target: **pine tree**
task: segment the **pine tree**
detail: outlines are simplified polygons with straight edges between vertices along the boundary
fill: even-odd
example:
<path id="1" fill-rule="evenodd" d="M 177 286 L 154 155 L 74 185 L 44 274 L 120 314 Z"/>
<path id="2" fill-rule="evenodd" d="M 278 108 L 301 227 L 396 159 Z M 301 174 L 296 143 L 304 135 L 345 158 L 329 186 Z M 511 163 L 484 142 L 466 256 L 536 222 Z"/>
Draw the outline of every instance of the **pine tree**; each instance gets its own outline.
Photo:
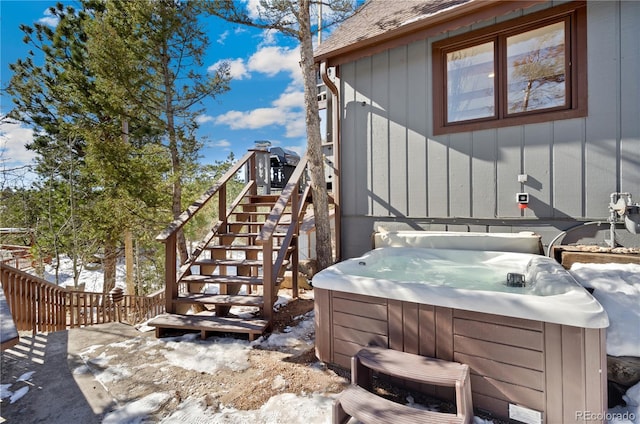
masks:
<path id="1" fill-rule="evenodd" d="M 105 3 L 107 8 L 95 18 L 90 31 L 95 47 L 91 48 L 97 72 L 104 77 L 104 83 L 111 93 L 118 93 L 118 97 L 125 98 L 127 109 L 119 112 L 130 121 L 143 115 L 160 139 L 162 145 L 167 149 L 171 162 L 172 194 L 172 212 L 175 219 L 183 212 L 183 182 L 189 169 L 196 162 L 199 145 L 194 134 L 197 127 L 195 117 L 202 112 L 198 106 L 204 98 L 216 96 L 228 90 L 229 73 L 227 65 L 223 64 L 210 75 L 203 66 L 203 55 L 210 42 L 202 26 L 202 16 L 207 12 L 202 1 L 177 2 L 166 0 L 141 0 L 134 2 L 123 0 L 113 0 Z M 188 256 L 184 235 L 181 230 L 178 235 L 178 250 L 181 263 L 187 262 Z"/>
<path id="2" fill-rule="evenodd" d="M 354 2 L 349 0 L 259 0 L 259 17 L 250 17 L 245 4 L 231 0 L 214 0 L 209 3 L 212 13 L 228 21 L 260 28 L 276 30 L 299 41 L 304 89 L 307 137 L 307 145 L 316 230 L 316 250 L 319 268 L 323 269 L 332 264 L 331 232 L 328 205 L 328 196 L 325 179 L 319 111 L 317 99 L 317 77 L 318 69 L 314 61 L 312 40 L 314 32 L 311 23 L 312 8 L 318 13 L 322 4 L 332 16 L 327 25 L 344 18 L 353 10 Z"/>

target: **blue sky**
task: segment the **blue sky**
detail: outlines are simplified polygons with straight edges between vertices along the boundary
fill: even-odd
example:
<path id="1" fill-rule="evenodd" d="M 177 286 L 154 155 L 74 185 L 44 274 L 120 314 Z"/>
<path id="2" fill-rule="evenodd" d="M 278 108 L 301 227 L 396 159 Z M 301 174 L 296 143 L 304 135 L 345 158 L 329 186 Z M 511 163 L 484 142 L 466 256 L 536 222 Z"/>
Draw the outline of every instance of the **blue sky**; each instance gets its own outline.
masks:
<path id="1" fill-rule="evenodd" d="M 204 103 L 204 112 L 198 119 L 200 126 L 198 136 L 206 145 L 201 151 L 203 164 L 226 158 L 231 151 L 239 158 L 258 140 L 270 140 L 274 146 L 278 146 L 304 153 L 306 143 L 304 123 L 304 107 L 301 74 L 298 63 L 300 59 L 296 41 L 273 32 L 265 32 L 257 29 L 229 24 L 223 20 L 211 18 L 207 20 L 208 35 L 211 43 L 206 55 L 205 63 L 209 68 L 224 60 L 229 61 L 233 77 L 230 91 Z M 0 82 L 4 88 L 12 75 L 8 65 L 25 56 L 29 47 L 22 42 L 23 35 L 18 26 L 23 23 L 32 26 L 37 21 L 54 27 L 55 23 L 47 11 L 57 1 L 33 1 L 0 0 Z M 18 125 L 1 124 L 0 129 L 0 168 L 13 168 L 29 163 L 34 155 L 23 148 L 30 141 L 33 133 L 31 129 Z M 5 115 L 11 106 L 11 100 L 3 96 L 0 100 L 0 114 Z M 72 6 L 79 7 L 79 2 L 68 1 Z"/>

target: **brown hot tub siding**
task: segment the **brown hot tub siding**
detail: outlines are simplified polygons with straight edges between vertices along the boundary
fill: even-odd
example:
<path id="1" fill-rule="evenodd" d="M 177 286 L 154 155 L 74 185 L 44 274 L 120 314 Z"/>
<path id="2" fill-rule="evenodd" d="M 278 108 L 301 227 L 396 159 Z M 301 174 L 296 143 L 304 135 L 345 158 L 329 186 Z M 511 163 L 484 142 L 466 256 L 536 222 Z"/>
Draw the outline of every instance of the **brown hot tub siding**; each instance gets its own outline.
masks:
<path id="1" fill-rule="evenodd" d="M 373 344 L 407 352 L 468 364 L 472 371 L 472 385 L 474 407 L 490 411 L 497 417 L 508 417 L 508 404 L 513 403 L 544 412 L 545 423 L 584 422 L 576 418 L 576 411 L 606 412 L 606 373 L 599 370 L 606 370 L 605 329 L 588 329 L 414 303 L 315 288 L 316 349 L 319 359 L 349 369 L 350 359 L 361 347 Z M 436 394 L 448 397 L 445 391 Z"/>

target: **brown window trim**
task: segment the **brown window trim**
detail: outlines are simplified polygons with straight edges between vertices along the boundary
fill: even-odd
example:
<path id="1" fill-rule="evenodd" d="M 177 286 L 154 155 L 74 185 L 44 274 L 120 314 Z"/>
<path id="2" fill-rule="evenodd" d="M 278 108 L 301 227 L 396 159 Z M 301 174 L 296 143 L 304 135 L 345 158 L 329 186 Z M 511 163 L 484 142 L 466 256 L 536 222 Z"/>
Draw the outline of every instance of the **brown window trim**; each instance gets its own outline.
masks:
<path id="1" fill-rule="evenodd" d="M 587 116 L 587 36 L 586 1 L 569 3 L 518 18 L 485 28 L 446 39 L 433 44 L 433 121 L 435 135 L 464 132 L 529 124 L 581 117 Z M 446 85 L 444 56 L 446 51 L 456 47 L 468 47 L 489 39 L 521 32 L 543 25 L 547 22 L 561 17 L 572 17 L 568 35 L 571 41 L 569 55 L 570 65 L 569 69 L 571 82 L 568 88 L 567 96 L 570 103 L 567 108 L 507 116 L 501 116 L 479 120 L 446 124 Z M 498 108 L 505 104 L 506 94 L 498 83 L 496 99 Z M 498 72 L 502 72 L 502 53 L 498 58 Z"/>

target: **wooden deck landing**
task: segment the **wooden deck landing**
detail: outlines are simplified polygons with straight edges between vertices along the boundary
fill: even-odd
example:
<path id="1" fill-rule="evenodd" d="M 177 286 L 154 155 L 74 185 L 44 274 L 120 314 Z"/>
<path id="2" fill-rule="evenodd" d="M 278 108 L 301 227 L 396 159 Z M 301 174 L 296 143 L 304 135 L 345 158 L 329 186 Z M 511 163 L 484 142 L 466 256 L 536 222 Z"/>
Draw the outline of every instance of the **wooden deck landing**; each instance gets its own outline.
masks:
<path id="1" fill-rule="evenodd" d="M 166 314 L 160 315 L 150 321 L 148 325 L 156 328 L 156 337 L 161 337 L 166 334 L 166 329 L 177 329 L 200 330 L 203 339 L 215 332 L 222 333 L 241 333 L 248 334 L 250 342 L 251 341 L 263 334 L 269 324 L 267 320 L 245 320 L 240 318 L 226 317 L 218 317 L 208 314 L 185 315 L 171 314 Z"/>

